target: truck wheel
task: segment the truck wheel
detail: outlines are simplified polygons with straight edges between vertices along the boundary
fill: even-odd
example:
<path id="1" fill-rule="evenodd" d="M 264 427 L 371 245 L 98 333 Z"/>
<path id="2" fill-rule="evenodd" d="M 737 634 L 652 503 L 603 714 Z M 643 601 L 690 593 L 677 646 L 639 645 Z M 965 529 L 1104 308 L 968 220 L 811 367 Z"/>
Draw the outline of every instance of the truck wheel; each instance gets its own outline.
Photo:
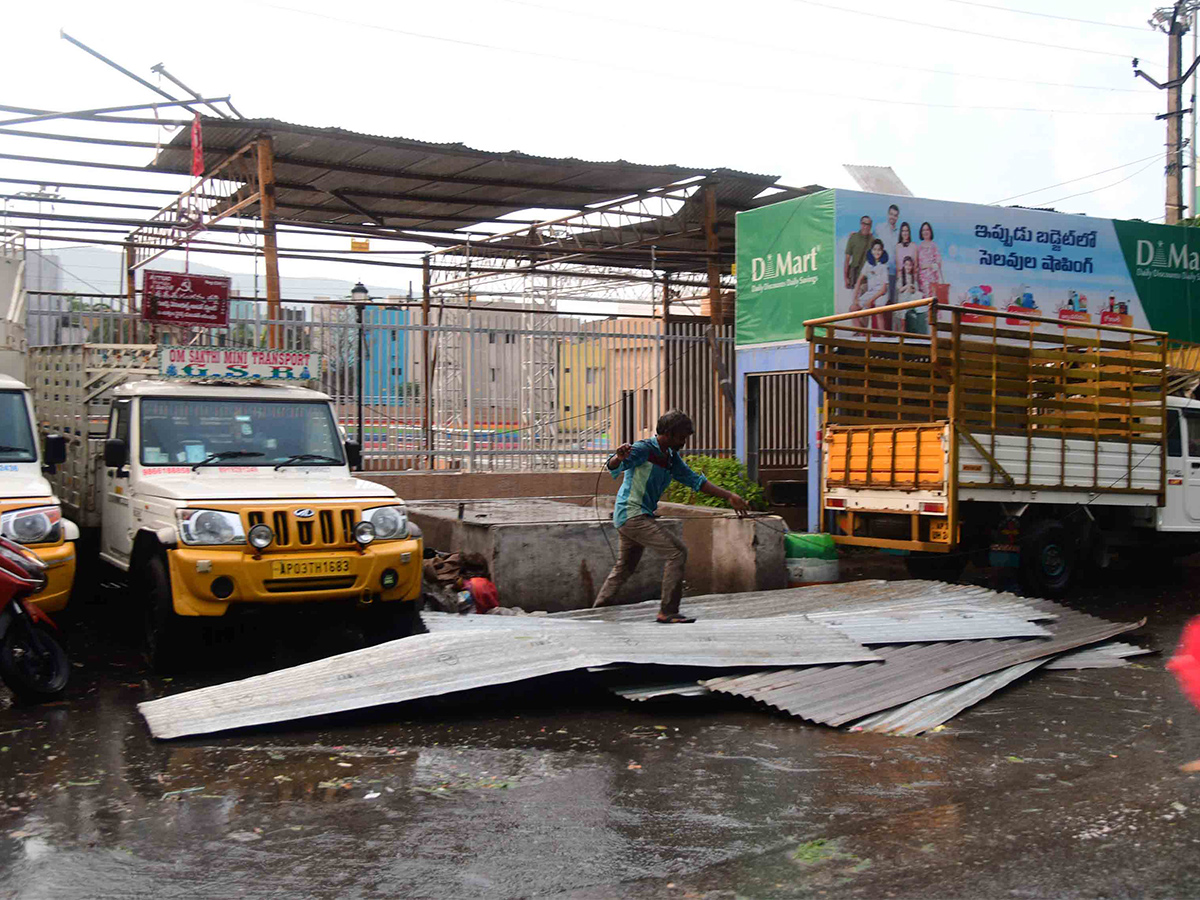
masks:
<path id="1" fill-rule="evenodd" d="M 916 579 L 955 583 L 961 576 L 967 562 L 967 557 L 963 552 L 954 551 L 946 554 L 938 553 L 912 552 L 904 558 L 909 575 Z"/>
<path id="2" fill-rule="evenodd" d="M 1077 571 L 1077 548 L 1074 540 L 1062 522 L 1047 519 L 1036 522 L 1021 536 L 1018 574 L 1023 590 L 1029 595 L 1048 598 L 1062 597 L 1067 591 Z"/>
<path id="3" fill-rule="evenodd" d="M 187 639 L 188 630 L 174 610 L 169 576 L 165 562 L 161 557 L 155 557 L 147 565 L 143 583 L 146 593 L 144 600 L 144 652 L 147 662 L 154 671 L 161 673 L 180 670 L 185 667 L 187 653 L 192 649 Z"/>

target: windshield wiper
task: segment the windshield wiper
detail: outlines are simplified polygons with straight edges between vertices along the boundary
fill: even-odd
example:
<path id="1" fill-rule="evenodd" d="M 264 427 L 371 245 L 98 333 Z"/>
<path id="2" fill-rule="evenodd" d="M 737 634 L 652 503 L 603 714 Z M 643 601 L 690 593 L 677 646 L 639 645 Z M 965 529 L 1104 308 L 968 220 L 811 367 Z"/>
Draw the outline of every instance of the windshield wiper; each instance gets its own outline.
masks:
<path id="1" fill-rule="evenodd" d="M 28 447 L 21 447 L 4 445 L 0 445 L 0 452 L 30 452 Z"/>
<path id="2" fill-rule="evenodd" d="M 341 465 L 343 460 L 320 454 L 302 453 L 304 454 L 294 454 L 274 467 L 277 470 L 296 463 L 306 461 L 321 461 Z"/>
<path id="3" fill-rule="evenodd" d="M 209 465 L 215 462 L 238 458 L 260 457 L 264 456 L 263 452 L 239 450 L 229 450 L 211 454 L 201 461 L 192 466 L 193 471 L 197 470 L 199 467 Z"/>

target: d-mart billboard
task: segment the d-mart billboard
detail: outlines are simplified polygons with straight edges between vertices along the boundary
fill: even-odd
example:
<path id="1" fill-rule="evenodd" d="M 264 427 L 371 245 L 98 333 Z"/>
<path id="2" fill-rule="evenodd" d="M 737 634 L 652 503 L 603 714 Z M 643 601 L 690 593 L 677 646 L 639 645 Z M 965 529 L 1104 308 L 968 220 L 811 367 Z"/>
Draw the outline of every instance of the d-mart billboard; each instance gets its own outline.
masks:
<path id="1" fill-rule="evenodd" d="M 1166 331 L 1179 340 L 1200 341 L 1200 229 L 839 190 L 831 190 L 737 214 L 737 344 L 748 345 L 803 339 L 805 319 L 837 313 L 862 311 L 859 325 L 883 330 L 928 333 L 928 323 L 920 313 L 875 314 L 873 308 L 928 296 L 957 306 L 1006 310 L 1056 319 L 1062 326 L 1038 326 L 1042 330 L 1090 324 L 1122 325 Z"/>

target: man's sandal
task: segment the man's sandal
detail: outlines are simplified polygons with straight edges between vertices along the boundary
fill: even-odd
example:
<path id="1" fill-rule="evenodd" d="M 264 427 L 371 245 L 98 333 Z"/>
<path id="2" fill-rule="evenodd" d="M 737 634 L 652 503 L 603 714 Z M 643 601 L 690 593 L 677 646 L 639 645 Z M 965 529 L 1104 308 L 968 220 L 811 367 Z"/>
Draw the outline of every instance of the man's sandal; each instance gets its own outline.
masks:
<path id="1" fill-rule="evenodd" d="M 660 614 L 655 620 L 660 624 L 678 624 L 693 623 L 697 620 L 691 617 L 687 617 L 680 614 L 673 614 L 665 617 Z"/>

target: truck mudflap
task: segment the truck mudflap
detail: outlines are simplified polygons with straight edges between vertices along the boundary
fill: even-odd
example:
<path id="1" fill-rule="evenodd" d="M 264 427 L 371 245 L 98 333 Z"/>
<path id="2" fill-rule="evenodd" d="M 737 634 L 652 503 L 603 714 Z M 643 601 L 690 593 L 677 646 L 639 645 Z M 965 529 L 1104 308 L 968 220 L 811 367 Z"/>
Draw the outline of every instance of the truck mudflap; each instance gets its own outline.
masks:
<path id="1" fill-rule="evenodd" d="M 246 547 L 178 547 L 167 552 L 174 611 L 181 616 L 221 616 L 234 604 L 291 604 L 353 599 L 365 602 L 413 601 L 420 597 L 422 580 L 423 540 L 413 539 L 374 543 L 363 550 L 345 549 L 298 553 L 255 554 Z"/>

